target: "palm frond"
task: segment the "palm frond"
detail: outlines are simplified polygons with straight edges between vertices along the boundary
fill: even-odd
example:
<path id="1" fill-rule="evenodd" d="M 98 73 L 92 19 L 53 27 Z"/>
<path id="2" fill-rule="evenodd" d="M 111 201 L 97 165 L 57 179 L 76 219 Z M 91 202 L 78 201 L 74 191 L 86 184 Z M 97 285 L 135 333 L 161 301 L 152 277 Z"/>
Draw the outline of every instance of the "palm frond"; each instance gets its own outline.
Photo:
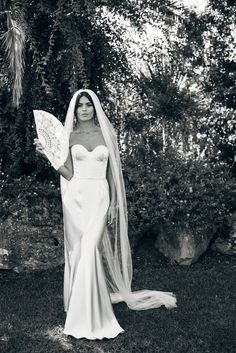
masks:
<path id="1" fill-rule="evenodd" d="M 25 39 L 25 35 L 24 31 L 20 25 L 14 20 L 13 20 L 10 12 L 7 12 L 7 25 L 8 29 L 7 32 L 2 35 L 1 38 L 5 47 L 5 49 L 10 70 L 13 76 L 13 105 L 19 108 L 20 98 L 23 92 L 22 87 L 22 82 L 24 71 L 24 55 Z"/>

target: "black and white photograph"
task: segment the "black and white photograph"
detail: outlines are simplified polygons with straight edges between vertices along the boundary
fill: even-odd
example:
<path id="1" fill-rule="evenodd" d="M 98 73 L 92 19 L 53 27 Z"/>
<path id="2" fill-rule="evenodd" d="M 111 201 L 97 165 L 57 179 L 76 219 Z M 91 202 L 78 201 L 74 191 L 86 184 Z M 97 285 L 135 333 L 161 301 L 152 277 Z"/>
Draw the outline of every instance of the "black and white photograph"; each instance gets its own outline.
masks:
<path id="1" fill-rule="evenodd" d="M 0 0 L 0 316 L 0 353 L 232 353 L 236 351 L 235 311 L 236 265 L 236 3 L 232 0 Z"/>

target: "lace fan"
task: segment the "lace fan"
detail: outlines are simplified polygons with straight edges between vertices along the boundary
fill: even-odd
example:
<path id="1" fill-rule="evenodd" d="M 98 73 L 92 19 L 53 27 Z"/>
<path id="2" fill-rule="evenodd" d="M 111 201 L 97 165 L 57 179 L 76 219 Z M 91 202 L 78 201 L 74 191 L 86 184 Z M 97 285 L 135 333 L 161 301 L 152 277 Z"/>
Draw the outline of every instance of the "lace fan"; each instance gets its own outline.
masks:
<path id="1" fill-rule="evenodd" d="M 53 166 L 56 170 L 65 163 L 68 155 L 69 147 L 69 137 L 64 127 L 60 121 L 56 117 L 49 113 L 42 110 L 33 110 L 38 138 L 44 148 L 44 153 Z"/>

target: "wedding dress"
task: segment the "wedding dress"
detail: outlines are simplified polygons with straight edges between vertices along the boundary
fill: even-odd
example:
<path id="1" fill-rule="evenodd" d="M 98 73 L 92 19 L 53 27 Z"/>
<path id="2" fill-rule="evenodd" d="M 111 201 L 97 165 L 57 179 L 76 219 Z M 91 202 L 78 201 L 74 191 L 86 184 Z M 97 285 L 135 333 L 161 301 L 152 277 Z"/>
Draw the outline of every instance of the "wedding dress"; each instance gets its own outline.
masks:
<path id="1" fill-rule="evenodd" d="M 111 301 L 106 282 L 105 274 L 102 261 L 101 252 L 102 239 L 107 221 L 107 212 L 109 205 L 109 186 L 106 176 L 106 171 L 109 152 L 105 145 L 98 145 L 91 153 L 83 145 L 77 144 L 71 147 L 74 174 L 63 197 L 63 207 L 66 249 L 68 250 L 66 254 L 67 260 L 66 259 L 67 268 L 65 272 L 64 288 L 65 308 L 67 315 L 64 329 L 64 333 L 79 338 L 84 337 L 90 339 L 112 338 L 124 331 L 117 321 L 113 311 Z"/>

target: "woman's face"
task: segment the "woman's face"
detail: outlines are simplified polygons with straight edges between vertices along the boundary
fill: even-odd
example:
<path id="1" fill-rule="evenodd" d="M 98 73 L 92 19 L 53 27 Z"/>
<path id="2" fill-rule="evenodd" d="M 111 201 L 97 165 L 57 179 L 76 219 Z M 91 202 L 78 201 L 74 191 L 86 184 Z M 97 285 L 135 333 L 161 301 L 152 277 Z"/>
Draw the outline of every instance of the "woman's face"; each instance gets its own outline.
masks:
<path id="1" fill-rule="evenodd" d="M 94 109 L 92 104 L 87 97 L 83 96 L 82 96 L 79 101 L 78 105 L 76 109 L 76 115 L 78 119 L 79 120 L 83 121 L 87 121 L 93 118 L 94 118 Z"/>

